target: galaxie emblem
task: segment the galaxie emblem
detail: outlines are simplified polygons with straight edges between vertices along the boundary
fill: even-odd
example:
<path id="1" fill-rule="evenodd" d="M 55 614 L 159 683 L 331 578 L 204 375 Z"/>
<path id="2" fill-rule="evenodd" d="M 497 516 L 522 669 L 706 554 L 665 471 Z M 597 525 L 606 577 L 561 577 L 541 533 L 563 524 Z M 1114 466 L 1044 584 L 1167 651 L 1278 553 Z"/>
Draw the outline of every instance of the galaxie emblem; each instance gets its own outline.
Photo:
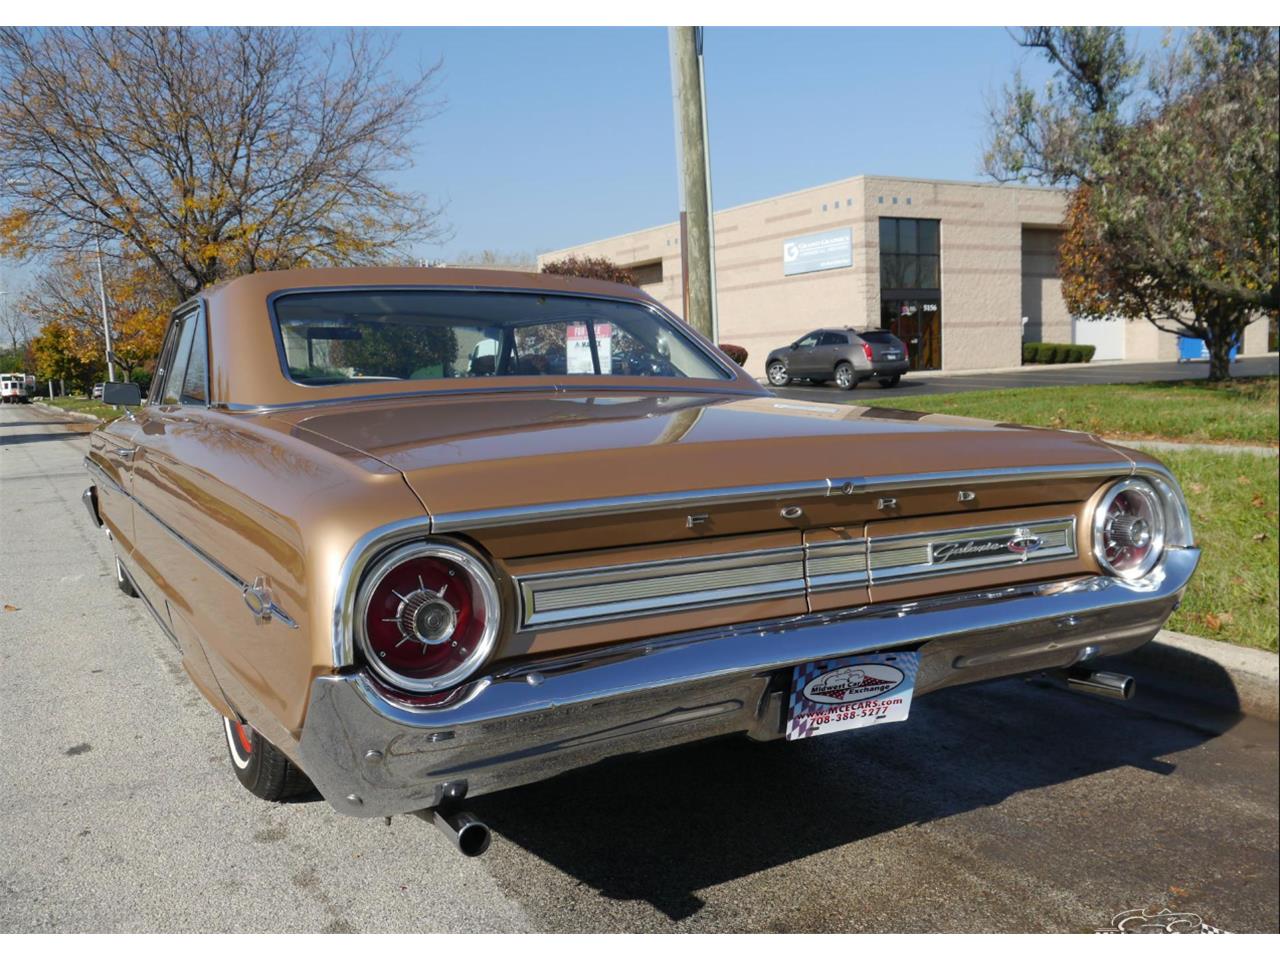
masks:
<path id="1" fill-rule="evenodd" d="M 932 563 L 945 563 L 951 561 L 1013 553 L 1025 558 L 1043 546 L 1043 539 L 1025 528 L 1017 528 L 1011 537 L 1001 536 L 930 544 L 930 555 Z"/>
<path id="2" fill-rule="evenodd" d="M 896 688 L 903 682 L 904 673 L 896 667 L 878 664 L 865 664 L 857 666 L 846 667 L 825 673 L 808 682 L 803 689 L 803 696 L 812 702 L 826 704 L 834 704 L 860 701 L 879 696 Z"/>

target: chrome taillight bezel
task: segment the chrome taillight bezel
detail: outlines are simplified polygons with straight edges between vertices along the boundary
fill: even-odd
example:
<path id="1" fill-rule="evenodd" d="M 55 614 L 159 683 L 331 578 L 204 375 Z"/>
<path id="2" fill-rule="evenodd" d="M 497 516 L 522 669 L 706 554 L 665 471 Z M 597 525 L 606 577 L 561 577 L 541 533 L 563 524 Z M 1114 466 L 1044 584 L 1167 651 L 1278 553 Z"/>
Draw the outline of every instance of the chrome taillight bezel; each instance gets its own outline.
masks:
<path id="1" fill-rule="evenodd" d="M 454 544 L 427 540 L 418 540 L 394 547 L 382 554 L 370 565 L 363 578 L 355 600 L 352 625 L 357 647 L 371 671 L 387 684 L 412 693 L 431 693 L 455 686 L 473 675 L 492 653 L 497 643 L 502 619 L 501 599 L 496 580 L 486 564 L 479 558 Z M 430 677 L 413 677 L 404 675 L 382 663 L 372 648 L 365 626 L 369 603 L 382 581 L 389 573 L 410 560 L 429 557 L 455 565 L 468 577 L 484 608 L 483 630 L 472 650 L 458 666 L 444 673 Z"/>
<path id="2" fill-rule="evenodd" d="M 1093 520 L 1093 554 L 1100 567 L 1111 575 L 1130 581 L 1140 580 L 1145 577 L 1155 568 L 1162 558 L 1166 547 L 1167 505 L 1160 492 L 1145 478 L 1130 477 L 1112 484 L 1101 497 L 1094 511 Z M 1123 494 L 1129 494 L 1144 501 L 1149 511 L 1151 527 L 1149 548 L 1139 565 L 1128 568 L 1118 568 L 1107 557 L 1107 532 L 1111 509 L 1118 497 Z"/>

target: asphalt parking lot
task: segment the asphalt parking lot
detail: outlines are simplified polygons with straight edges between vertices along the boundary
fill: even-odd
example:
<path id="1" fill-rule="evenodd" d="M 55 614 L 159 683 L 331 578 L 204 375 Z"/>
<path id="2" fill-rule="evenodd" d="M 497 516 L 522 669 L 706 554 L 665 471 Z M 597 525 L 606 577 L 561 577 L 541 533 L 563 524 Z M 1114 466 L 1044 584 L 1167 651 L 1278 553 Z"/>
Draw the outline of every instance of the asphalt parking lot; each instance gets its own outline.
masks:
<path id="1" fill-rule="evenodd" d="M 493 849 L 479 860 L 463 860 L 433 828 L 412 817 L 362 822 L 337 815 L 320 799 L 270 806 L 245 793 L 231 774 L 219 721 L 186 678 L 174 650 L 141 606 L 115 590 L 109 543 L 90 524 L 81 505 L 86 425 L 63 423 L 36 407 L 0 408 L 0 522 L 6 558 L 0 589 L 0 728 L 6 815 L 0 822 L 0 932 L 69 931 L 585 931 L 1093 931 L 1126 910 L 1193 912 L 1220 930 L 1274 932 L 1278 929 L 1277 725 L 1204 709 L 1145 687 L 1131 704 L 1093 699 L 1025 679 L 946 691 L 918 700 L 907 723 L 793 744 L 722 741 L 631 759 L 479 799 L 471 808 L 495 829 Z"/>
<path id="2" fill-rule="evenodd" d="M 1031 365 L 1014 370 L 984 373 L 926 374 L 907 374 L 896 388 L 884 389 L 875 381 L 864 382 L 851 392 L 840 391 L 833 383 L 817 384 L 797 384 L 773 390 L 778 395 L 791 398 L 839 402 L 856 398 L 858 403 L 891 406 L 895 396 L 913 396 L 1028 387 L 1056 387 L 1076 385 L 1203 379 L 1208 375 L 1206 363 L 1151 362 L 1133 363 L 1108 362 L 1076 365 Z M 1232 374 L 1239 377 L 1274 376 L 1280 373 L 1280 359 L 1274 353 L 1265 356 L 1242 358 L 1232 365 Z"/>

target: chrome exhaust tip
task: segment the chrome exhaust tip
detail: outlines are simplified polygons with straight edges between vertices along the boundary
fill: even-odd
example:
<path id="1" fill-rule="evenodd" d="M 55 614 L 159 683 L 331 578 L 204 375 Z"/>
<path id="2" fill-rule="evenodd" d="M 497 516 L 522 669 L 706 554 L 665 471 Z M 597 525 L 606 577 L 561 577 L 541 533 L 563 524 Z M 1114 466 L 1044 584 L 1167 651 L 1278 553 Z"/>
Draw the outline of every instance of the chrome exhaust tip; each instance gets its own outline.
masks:
<path id="1" fill-rule="evenodd" d="M 1084 669 L 1071 669 L 1066 672 L 1066 681 L 1068 688 L 1076 691 L 1116 699 L 1131 700 L 1136 690 L 1136 683 L 1133 677 L 1117 673 Z"/>
<path id="2" fill-rule="evenodd" d="M 491 842 L 491 832 L 487 825 L 469 813 L 455 810 L 443 811 L 437 808 L 417 812 L 418 816 L 431 822 L 444 834 L 454 848 L 467 857 L 478 857 L 487 851 Z"/>

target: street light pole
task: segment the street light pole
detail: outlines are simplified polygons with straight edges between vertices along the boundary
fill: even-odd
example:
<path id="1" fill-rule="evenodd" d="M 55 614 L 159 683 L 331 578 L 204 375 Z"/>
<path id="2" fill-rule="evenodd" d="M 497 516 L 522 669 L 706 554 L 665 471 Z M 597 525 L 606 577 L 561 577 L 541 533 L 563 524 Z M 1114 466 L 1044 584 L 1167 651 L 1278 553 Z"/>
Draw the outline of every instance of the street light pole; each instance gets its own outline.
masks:
<path id="1" fill-rule="evenodd" d="M 114 382 L 114 365 L 112 359 L 112 350 L 106 294 L 105 289 L 100 239 L 95 233 L 95 245 L 101 309 L 108 373 L 108 382 Z"/>

